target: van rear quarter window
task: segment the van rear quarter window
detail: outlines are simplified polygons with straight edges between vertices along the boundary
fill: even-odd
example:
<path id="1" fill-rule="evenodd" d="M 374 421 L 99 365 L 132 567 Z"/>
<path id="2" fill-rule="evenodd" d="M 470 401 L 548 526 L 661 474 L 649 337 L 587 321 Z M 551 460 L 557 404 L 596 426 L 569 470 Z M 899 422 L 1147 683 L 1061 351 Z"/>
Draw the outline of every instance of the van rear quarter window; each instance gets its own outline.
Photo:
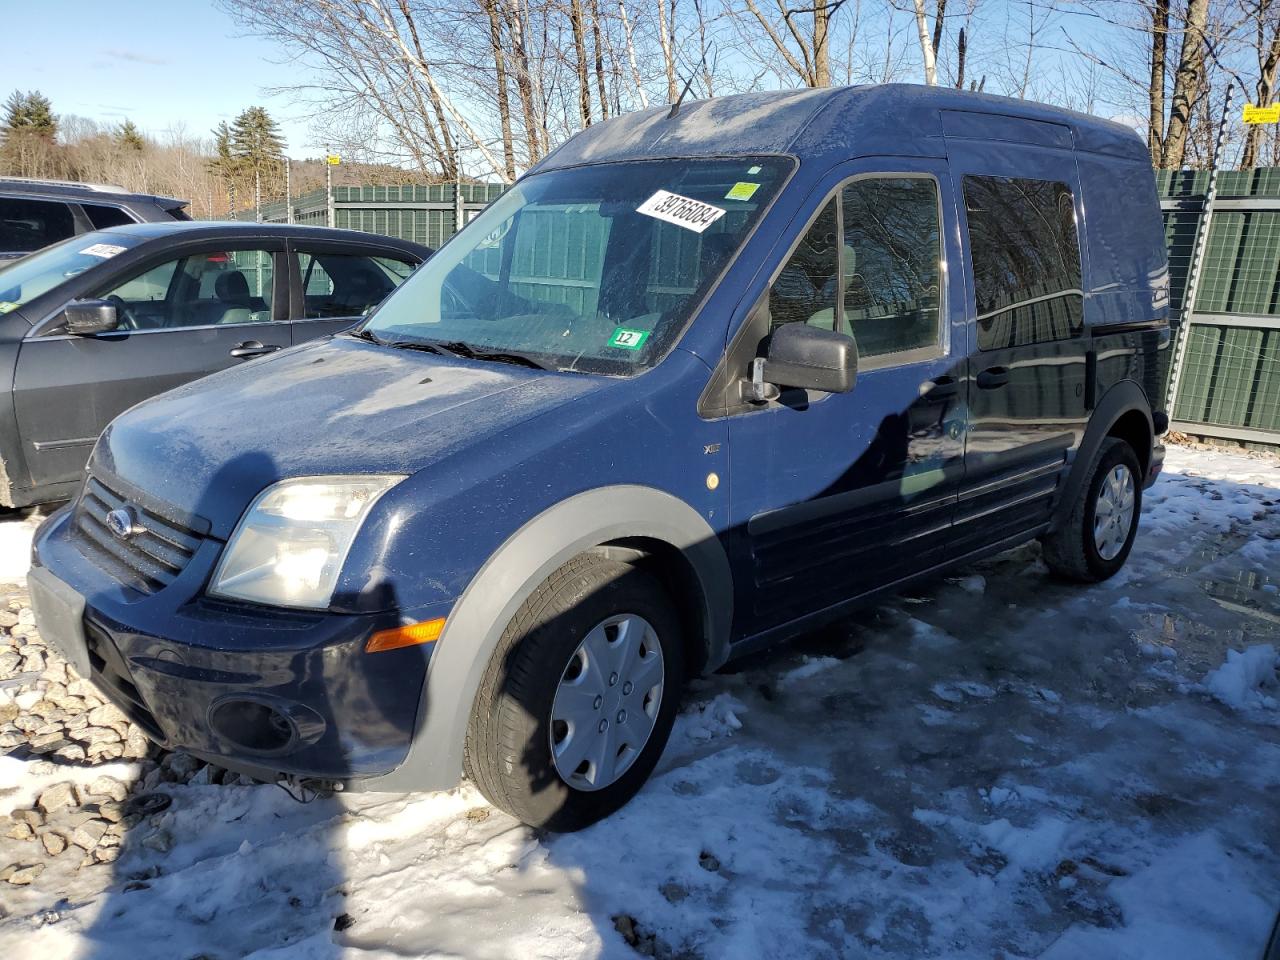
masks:
<path id="1" fill-rule="evenodd" d="M 978 348 L 988 350 L 1066 339 L 1081 333 L 1083 322 L 1083 297 L 1080 252 L 1071 189 L 1062 182 L 1033 179 L 967 175 L 963 180 L 978 321 Z"/>

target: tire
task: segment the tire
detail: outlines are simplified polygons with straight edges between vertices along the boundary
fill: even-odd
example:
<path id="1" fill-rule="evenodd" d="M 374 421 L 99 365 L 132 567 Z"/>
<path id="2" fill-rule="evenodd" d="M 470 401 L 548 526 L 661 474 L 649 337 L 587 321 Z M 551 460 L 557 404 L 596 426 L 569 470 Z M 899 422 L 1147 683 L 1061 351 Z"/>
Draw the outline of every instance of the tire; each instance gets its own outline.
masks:
<path id="1" fill-rule="evenodd" d="M 665 747 L 678 709 L 684 670 L 681 625 L 669 598 L 656 579 L 629 564 L 585 554 L 557 569 L 523 604 L 505 630 L 483 676 L 469 722 L 464 758 L 466 773 L 489 802 L 527 824 L 563 833 L 580 829 L 618 810 L 644 785 Z M 564 770 L 586 744 L 595 745 L 573 771 Z M 611 722 L 611 740 L 599 728 L 596 718 Z M 632 744 L 648 729 L 647 737 L 638 749 Z M 623 656 L 626 649 L 637 650 L 633 662 Z M 660 675 L 660 688 L 651 682 Z M 635 676 L 636 684 L 621 675 Z"/>
<path id="2" fill-rule="evenodd" d="M 1061 527 L 1042 537 L 1044 560 L 1052 572 L 1064 578 L 1085 583 L 1100 582 L 1114 575 L 1123 565 L 1129 554 L 1138 529 L 1142 498 L 1141 469 L 1136 453 L 1128 443 L 1116 438 L 1105 438 L 1090 467 L 1088 481 L 1080 491 L 1068 517 Z M 1101 497 L 1104 485 L 1120 467 L 1127 472 L 1132 488 L 1131 503 L 1126 530 L 1122 530 L 1123 520 L 1104 534 L 1101 547 L 1099 536 L 1095 535 L 1095 522 L 1099 520 L 1100 509 L 1104 510 L 1102 522 L 1105 531 L 1106 515 L 1116 516 L 1116 511 L 1107 511 Z"/>

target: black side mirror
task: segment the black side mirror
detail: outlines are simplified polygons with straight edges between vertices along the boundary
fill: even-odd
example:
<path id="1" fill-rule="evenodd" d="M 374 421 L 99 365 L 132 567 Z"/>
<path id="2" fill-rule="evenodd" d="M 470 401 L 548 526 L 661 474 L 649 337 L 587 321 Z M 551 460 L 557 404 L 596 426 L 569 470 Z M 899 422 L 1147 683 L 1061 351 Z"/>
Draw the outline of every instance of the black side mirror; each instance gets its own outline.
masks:
<path id="1" fill-rule="evenodd" d="M 852 391 L 857 379 L 858 355 L 855 339 L 845 334 L 815 327 L 799 322 L 781 325 L 772 333 L 765 360 L 754 363 L 752 374 L 753 386 L 757 378 L 766 384 L 836 393 Z"/>
<path id="2" fill-rule="evenodd" d="M 64 309 L 65 329 L 68 334 L 76 336 L 90 336 L 115 330 L 119 321 L 117 307 L 114 303 L 104 300 L 81 300 L 68 303 Z"/>

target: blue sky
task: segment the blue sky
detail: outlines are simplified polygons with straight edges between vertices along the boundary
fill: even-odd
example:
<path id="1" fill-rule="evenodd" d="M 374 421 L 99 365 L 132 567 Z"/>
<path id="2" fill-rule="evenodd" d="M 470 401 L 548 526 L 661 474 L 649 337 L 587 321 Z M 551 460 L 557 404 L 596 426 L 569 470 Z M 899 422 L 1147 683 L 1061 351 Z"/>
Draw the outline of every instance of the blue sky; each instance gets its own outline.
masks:
<path id="1" fill-rule="evenodd" d="M 207 0 L 116 0 L 110 3 L 68 0 L 0 0 L 0 28 L 5 40 L 0 66 L 0 101 L 16 89 L 38 89 L 51 99 L 57 114 L 74 114 L 113 124 L 127 117 L 150 134 L 159 134 L 176 123 L 184 123 L 190 135 L 205 136 L 220 120 L 231 120 L 243 107 L 263 105 L 280 121 L 290 156 L 317 156 L 323 149 L 310 143 L 307 120 L 284 97 L 266 97 L 263 88 L 297 81 L 297 69 L 276 62 L 280 52 L 262 41 L 242 35 L 234 23 Z"/>

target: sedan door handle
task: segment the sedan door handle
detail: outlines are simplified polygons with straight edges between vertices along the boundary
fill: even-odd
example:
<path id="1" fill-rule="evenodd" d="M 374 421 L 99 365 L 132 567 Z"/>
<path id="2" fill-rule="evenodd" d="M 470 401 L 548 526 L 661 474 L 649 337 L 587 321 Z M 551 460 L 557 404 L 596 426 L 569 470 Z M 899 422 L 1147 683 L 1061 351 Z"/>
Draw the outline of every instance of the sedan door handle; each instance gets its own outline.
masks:
<path id="1" fill-rule="evenodd" d="M 958 390 L 956 378 L 949 376 L 940 376 L 920 383 L 919 394 L 922 400 L 929 403 L 943 401 L 955 396 Z"/>
<path id="2" fill-rule="evenodd" d="M 1009 382 L 1010 373 L 1007 367 L 1001 366 L 995 366 L 982 371 L 977 375 L 976 382 L 978 387 L 982 389 L 992 389 L 1004 386 Z"/>
<path id="3" fill-rule="evenodd" d="M 266 345 L 256 340 L 247 340 L 230 350 L 230 357 L 241 359 L 247 359 L 262 356 L 280 350 L 280 345 Z"/>

